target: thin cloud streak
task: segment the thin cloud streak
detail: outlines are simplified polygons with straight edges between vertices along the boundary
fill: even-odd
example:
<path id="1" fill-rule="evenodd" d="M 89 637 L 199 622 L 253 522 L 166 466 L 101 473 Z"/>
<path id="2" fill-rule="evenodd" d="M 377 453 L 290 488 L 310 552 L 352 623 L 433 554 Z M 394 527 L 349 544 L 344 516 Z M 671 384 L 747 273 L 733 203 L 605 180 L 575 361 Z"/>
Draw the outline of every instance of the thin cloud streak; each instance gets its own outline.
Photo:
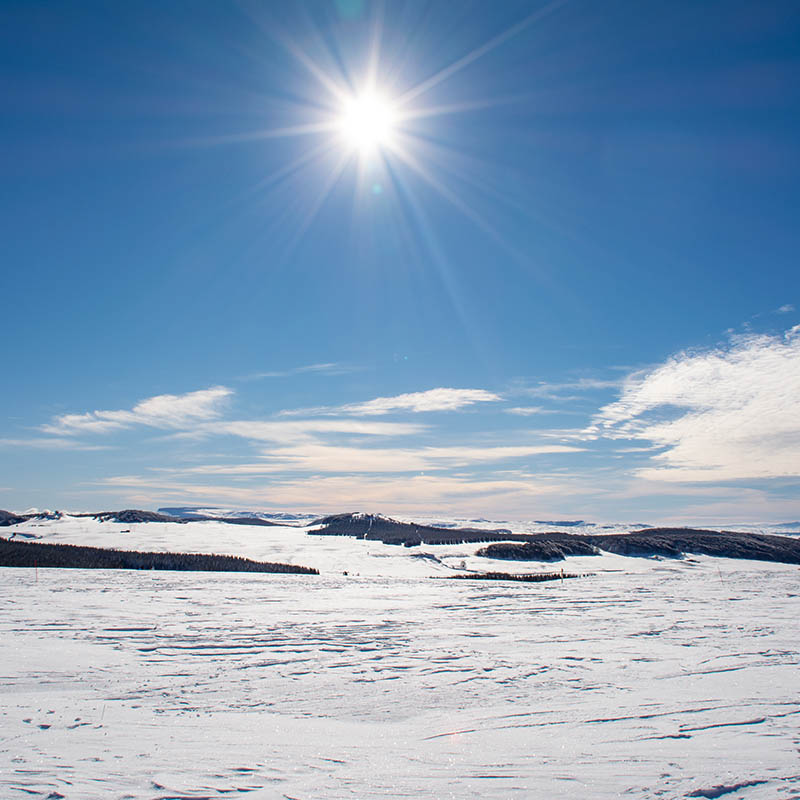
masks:
<path id="1" fill-rule="evenodd" d="M 541 382 L 534 386 L 517 388 L 514 392 L 536 398 L 566 401 L 581 399 L 579 395 L 572 394 L 565 396 L 563 392 L 582 393 L 619 388 L 623 383 L 623 379 L 610 380 L 587 378 L 582 378 L 574 381 L 558 382 Z"/>
<path id="2" fill-rule="evenodd" d="M 361 370 L 362 368 L 335 362 L 314 364 L 282 370 L 267 371 L 254 373 L 243 378 L 240 380 L 255 380 L 265 378 L 276 378 L 291 377 L 297 375 L 315 373 L 332 376 L 343 375 L 350 374 Z"/>
<path id="3" fill-rule="evenodd" d="M 104 450 L 111 449 L 107 446 L 86 444 L 69 438 L 23 438 L 19 439 L 9 438 L 2 438 L 0 441 L 0 447 L 12 447 L 42 449 L 66 450 L 93 451 Z"/>
<path id="4" fill-rule="evenodd" d="M 578 452 L 581 448 L 559 445 L 471 447 L 380 448 L 339 446 L 313 442 L 299 446 L 275 449 L 265 453 L 263 461 L 257 463 L 199 466 L 173 472 L 182 474 L 233 475 L 257 475 L 296 471 L 310 473 L 369 473 L 380 474 L 408 472 L 424 472 L 460 468 L 494 462 L 524 458 L 539 455 Z"/>
<path id="5" fill-rule="evenodd" d="M 297 416 L 320 415 L 332 416 L 342 414 L 356 416 L 375 416 L 398 412 L 419 413 L 437 411 L 455 411 L 479 403 L 501 401 L 502 397 L 494 393 L 480 389 L 458 389 L 442 387 L 420 392 L 409 393 L 387 397 L 379 397 L 363 403 L 357 403 L 338 406 L 326 406 L 282 411 L 278 416 Z"/>
<path id="6" fill-rule="evenodd" d="M 457 476 L 423 475 L 393 477 L 371 476 L 315 476 L 246 487 L 195 483 L 164 480 L 164 476 L 148 477 L 130 475 L 109 477 L 94 484 L 99 488 L 125 489 L 138 493 L 132 496 L 156 498 L 156 502 L 175 502 L 189 497 L 211 503 L 227 502 L 276 508 L 319 511 L 339 511 L 343 508 L 377 510 L 386 513 L 414 513 L 425 507 L 434 512 L 462 512 L 466 508 L 474 509 L 476 513 L 518 512 L 531 506 L 538 498 L 563 491 L 565 487 L 556 482 L 544 480 L 537 483 L 527 480 L 476 480 Z"/>
<path id="7" fill-rule="evenodd" d="M 311 419 L 294 421 L 280 420 L 273 421 L 243 420 L 222 422 L 206 424 L 197 429 L 197 434 L 203 436 L 210 434 L 227 434 L 237 436 L 255 442 L 266 442 L 289 443 L 312 440 L 315 434 L 349 434 L 365 436 L 406 436 L 418 434 L 426 431 L 429 427 L 413 423 L 393 422 L 381 422 L 351 419 Z"/>
<path id="8" fill-rule="evenodd" d="M 546 409 L 540 406 L 532 406 L 530 407 L 515 407 L 504 409 L 504 413 L 520 416 L 525 416 L 544 415 L 561 413 L 560 409 Z"/>

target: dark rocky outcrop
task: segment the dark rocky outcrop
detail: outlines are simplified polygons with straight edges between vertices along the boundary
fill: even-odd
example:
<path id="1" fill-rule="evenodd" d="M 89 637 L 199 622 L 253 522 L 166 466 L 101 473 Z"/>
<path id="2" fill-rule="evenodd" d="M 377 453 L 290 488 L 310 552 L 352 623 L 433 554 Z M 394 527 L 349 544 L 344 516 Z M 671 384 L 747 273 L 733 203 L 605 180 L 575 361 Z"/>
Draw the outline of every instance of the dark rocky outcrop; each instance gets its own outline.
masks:
<path id="1" fill-rule="evenodd" d="M 483 548 L 477 554 L 487 557 L 509 560 L 527 560 L 546 561 L 559 560 L 568 555 L 590 555 L 603 551 L 621 555 L 645 557 L 656 556 L 677 558 L 685 554 L 699 554 L 720 557 L 800 564 L 800 540 L 788 536 L 681 528 L 654 528 L 623 534 L 591 535 L 565 534 L 536 534 L 523 544 L 505 542 Z"/>
<path id="2" fill-rule="evenodd" d="M 24 523 L 33 520 L 58 520 L 62 518 L 62 513 L 57 511 L 53 512 L 47 511 L 28 513 L 20 515 L 4 510 L 0 510 L 0 527 L 6 527 Z"/>
<path id="3" fill-rule="evenodd" d="M 285 526 L 285 523 L 281 523 L 259 517 L 231 517 L 223 518 L 207 516 L 199 516 L 185 521 L 195 521 L 199 520 L 212 521 L 235 525 L 262 526 Z"/>
<path id="4" fill-rule="evenodd" d="M 204 515 L 201 511 L 202 507 L 181 506 L 179 507 L 164 507 L 156 509 L 158 512 L 167 516 L 190 519 L 194 520 L 198 518 L 204 519 L 209 515 Z"/>
<path id="5" fill-rule="evenodd" d="M 567 527 L 590 526 L 594 526 L 594 523 L 590 523 L 583 520 L 533 520 L 537 524 L 550 525 L 556 527 Z"/>
<path id="6" fill-rule="evenodd" d="M 627 534 L 598 537 L 602 542 L 594 542 L 605 551 L 627 555 L 661 555 L 672 556 L 687 553 L 733 558 L 800 564 L 800 540 L 784 535 L 761 534 L 681 528 L 653 528 Z"/>
<path id="7" fill-rule="evenodd" d="M 0 510 L 0 526 L 3 527 L 19 524 L 27 521 L 30 517 L 26 515 L 24 516 L 18 515 L 8 511 Z"/>
<path id="8" fill-rule="evenodd" d="M 597 547 L 584 541 L 582 537 L 565 534 L 539 534 L 524 542 L 505 542 L 488 545 L 477 552 L 477 556 L 506 560 L 531 561 L 558 561 L 570 556 L 598 555 L 599 551 Z"/>
<path id="9" fill-rule="evenodd" d="M 102 512 L 91 515 L 101 521 L 111 521 L 125 523 L 168 522 L 186 522 L 184 520 L 155 512 L 133 509 L 111 512 Z"/>
<path id="10" fill-rule="evenodd" d="M 30 567 L 106 569 L 158 570 L 311 574 L 319 574 L 316 569 L 301 566 L 268 562 L 259 562 L 244 558 L 226 555 L 128 551 L 62 544 L 53 544 L 13 541 L 0 537 L 0 567 Z"/>
<path id="11" fill-rule="evenodd" d="M 323 526 L 309 533 L 313 535 L 344 536 L 381 541 L 387 544 L 391 544 L 412 546 L 422 544 L 448 544 L 470 542 L 488 542 L 520 538 L 506 529 L 487 530 L 476 528 L 445 528 L 401 522 L 381 515 L 353 513 L 347 513 L 323 517 L 311 524 Z"/>

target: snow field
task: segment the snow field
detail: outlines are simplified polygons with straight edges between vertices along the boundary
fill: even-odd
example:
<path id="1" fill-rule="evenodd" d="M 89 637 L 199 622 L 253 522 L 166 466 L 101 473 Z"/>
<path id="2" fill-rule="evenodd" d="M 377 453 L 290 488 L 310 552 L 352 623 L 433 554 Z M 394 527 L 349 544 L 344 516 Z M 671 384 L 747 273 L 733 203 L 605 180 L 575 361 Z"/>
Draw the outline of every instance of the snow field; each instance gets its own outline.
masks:
<path id="1" fill-rule="evenodd" d="M 402 548 L 339 537 L 313 537 L 291 528 L 244 528 L 213 523 L 125 525 L 84 520 L 18 526 L 47 540 L 138 549 L 219 552 L 320 567 L 321 576 L 68 570 L 0 569 L 0 798 L 218 798 L 236 796 L 314 800 L 385 798 L 663 798 L 728 796 L 755 800 L 800 797 L 800 699 L 797 694 L 800 633 L 800 570 L 796 566 L 705 558 L 661 561 L 614 556 L 561 561 L 566 571 L 593 571 L 594 577 L 562 582 L 523 584 L 431 580 L 451 570 L 414 552 L 437 553 L 443 562 L 469 560 L 476 546 Z M 553 565 L 487 562 L 507 570 L 553 569 Z"/>

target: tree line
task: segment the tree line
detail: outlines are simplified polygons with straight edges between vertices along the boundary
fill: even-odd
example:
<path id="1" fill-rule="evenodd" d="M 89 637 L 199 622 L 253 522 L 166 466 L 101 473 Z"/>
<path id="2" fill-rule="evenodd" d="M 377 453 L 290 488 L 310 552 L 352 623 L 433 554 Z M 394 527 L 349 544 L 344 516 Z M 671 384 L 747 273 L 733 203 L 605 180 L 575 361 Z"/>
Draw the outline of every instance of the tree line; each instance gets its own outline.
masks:
<path id="1" fill-rule="evenodd" d="M 76 545 L 16 541 L 0 537 L 0 566 L 101 569 L 161 570 L 227 572 L 287 573 L 298 574 L 320 574 L 316 569 L 297 565 L 256 561 L 242 557 L 225 555 L 188 553 L 127 551 Z"/>

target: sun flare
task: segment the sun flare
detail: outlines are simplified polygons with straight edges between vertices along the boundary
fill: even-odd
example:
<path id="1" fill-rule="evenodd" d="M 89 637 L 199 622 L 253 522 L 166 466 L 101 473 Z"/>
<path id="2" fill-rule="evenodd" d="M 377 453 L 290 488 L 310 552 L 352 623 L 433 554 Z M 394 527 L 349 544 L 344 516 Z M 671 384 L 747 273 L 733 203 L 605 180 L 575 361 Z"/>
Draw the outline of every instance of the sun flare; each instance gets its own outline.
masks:
<path id="1" fill-rule="evenodd" d="M 390 144 L 397 124 L 397 113 L 391 102 L 381 95 L 373 91 L 349 98 L 344 104 L 338 122 L 340 132 L 347 146 L 363 155 Z"/>

